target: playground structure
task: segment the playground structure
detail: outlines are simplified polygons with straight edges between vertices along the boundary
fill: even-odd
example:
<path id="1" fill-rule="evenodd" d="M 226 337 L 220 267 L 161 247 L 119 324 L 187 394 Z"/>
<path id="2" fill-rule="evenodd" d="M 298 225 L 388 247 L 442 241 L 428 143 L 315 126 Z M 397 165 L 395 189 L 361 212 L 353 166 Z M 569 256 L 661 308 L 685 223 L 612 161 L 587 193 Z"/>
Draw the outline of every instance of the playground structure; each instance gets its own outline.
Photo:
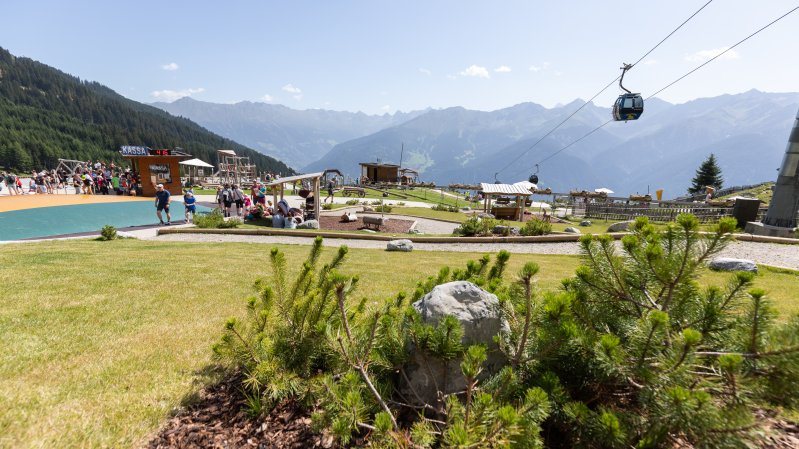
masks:
<path id="1" fill-rule="evenodd" d="M 249 156 L 238 156 L 233 150 L 218 150 L 217 155 L 219 171 L 214 176 L 219 178 L 219 184 L 236 184 L 241 186 L 246 185 L 250 185 L 257 176 L 257 169 L 256 165 L 251 163 Z"/>
<path id="2" fill-rule="evenodd" d="M 67 159 L 63 159 L 60 158 L 58 159 L 59 163 L 55 170 L 59 173 L 62 169 L 67 172 L 71 175 L 75 174 L 78 167 L 80 167 L 86 163 L 86 161 L 71 160 Z"/>

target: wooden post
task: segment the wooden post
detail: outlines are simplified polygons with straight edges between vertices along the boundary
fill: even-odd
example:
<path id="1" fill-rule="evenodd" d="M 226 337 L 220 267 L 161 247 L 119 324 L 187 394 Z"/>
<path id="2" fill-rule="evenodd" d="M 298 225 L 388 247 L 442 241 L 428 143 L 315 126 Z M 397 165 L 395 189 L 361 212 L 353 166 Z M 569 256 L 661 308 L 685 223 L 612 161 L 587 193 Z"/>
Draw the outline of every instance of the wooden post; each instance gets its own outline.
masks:
<path id="1" fill-rule="evenodd" d="M 320 220 L 320 178 L 314 178 L 313 184 L 315 200 L 314 201 L 314 212 L 315 216 L 318 221 Z"/>

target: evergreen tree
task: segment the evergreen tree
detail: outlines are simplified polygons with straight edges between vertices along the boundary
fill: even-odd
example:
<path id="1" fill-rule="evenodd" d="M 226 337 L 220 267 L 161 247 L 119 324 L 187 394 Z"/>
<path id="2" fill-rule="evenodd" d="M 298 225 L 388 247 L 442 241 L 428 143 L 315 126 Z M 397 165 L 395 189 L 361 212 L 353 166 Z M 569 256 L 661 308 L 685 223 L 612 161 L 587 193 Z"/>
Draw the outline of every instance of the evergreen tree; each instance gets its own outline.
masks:
<path id="1" fill-rule="evenodd" d="M 702 192 L 705 190 L 706 186 L 711 186 L 718 190 L 722 187 L 723 181 L 720 168 L 713 153 L 711 153 L 707 159 L 703 162 L 697 170 L 695 176 L 692 180 L 692 185 L 688 190 L 689 193 L 694 194 Z"/>

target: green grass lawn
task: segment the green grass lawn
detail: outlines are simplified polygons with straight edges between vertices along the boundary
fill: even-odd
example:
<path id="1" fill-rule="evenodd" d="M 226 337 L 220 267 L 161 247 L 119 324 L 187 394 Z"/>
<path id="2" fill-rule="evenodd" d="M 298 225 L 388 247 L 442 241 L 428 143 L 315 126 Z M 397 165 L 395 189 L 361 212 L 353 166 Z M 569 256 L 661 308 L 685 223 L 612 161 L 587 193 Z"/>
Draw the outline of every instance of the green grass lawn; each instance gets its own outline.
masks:
<path id="1" fill-rule="evenodd" d="M 244 298 L 252 294 L 252 280 L 268 273 L 267 259 L 270 246 L 257 244 L 209 244 L 122 240 L 107 242 L 81 240 L 9 245 L 3 246 L 4 262 L 0 267 L 0 280 L 6 293 L 0 315 L 0 405 L 0 447 L 110 447 L 123 448 L 140 446 L 180 404 L 206 383 L 213 381 L 210 345 L 219 337 L 225 318 L 244 312 Z M 463 266 L 466 260 L 481 254 L 434 252 L 390 253 L 384 251 L 352 249 L 342 272 L 362 275 L 357 297 L 365 295 L 377 302 L 393 296 L 400 290 L 409 291 L 422 276 L 435 273 L 442 265 Z M 515 273 L 523 263 L 532 260 L 542 265 L 537 284 L 546 289 L 557 288 L 561 279 L 572 274 L 580 260 L 572 256 L 513 255 L 508 274 Z M 756 284 L 768 290 L 783 314 L 799 312 L 794 292 L 799 289 L 799 274 L 790 271 L 762 269 Z M 282 245 L 292 270 L 306 257 L 309 246 Z M 701 282 L 721 283 L 726 275 L 706 272 Z M 325 248 L 323 261 L 332 256 L 333 248 Z"/>

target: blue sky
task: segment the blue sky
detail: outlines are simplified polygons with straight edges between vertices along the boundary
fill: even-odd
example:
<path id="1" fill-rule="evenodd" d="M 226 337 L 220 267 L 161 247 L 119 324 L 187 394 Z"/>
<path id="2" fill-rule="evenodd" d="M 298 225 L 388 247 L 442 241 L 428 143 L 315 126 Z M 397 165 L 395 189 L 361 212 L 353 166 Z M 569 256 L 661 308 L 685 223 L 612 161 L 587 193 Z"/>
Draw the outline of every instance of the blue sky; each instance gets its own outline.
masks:
<path id="1" fill-rule="evenodd" d="M 0 45 L 18 56 L 27 56 L 79 77 L 103 83 L 123 95 L 141 102 L 170 101 L 183 95 L 210 102 L 266 101 L 300 109 L 317 108 L 377 113 L 457 106 L 490 111 L 530 100 L 549 107 L 579 98 L 587 99 L 619 74 L 620 63 L 635 61 L 707 1 L 639 1 L 392 1 L 128 1 L 66 1 L 2 0 Z M 626 86 L 645 95 L 653 93 L 722 49 L 731 45 L 797 5 L 797 1 L 716 0 L 626 76 Z M 799 10 L 746 43 L 659 95 L 664 100 L 681 103 L 696 98 L 757 89 L 772 92 L 799 91 Z M 595 101 L 608 106 L 620 90 L 613 86 Z"/>

